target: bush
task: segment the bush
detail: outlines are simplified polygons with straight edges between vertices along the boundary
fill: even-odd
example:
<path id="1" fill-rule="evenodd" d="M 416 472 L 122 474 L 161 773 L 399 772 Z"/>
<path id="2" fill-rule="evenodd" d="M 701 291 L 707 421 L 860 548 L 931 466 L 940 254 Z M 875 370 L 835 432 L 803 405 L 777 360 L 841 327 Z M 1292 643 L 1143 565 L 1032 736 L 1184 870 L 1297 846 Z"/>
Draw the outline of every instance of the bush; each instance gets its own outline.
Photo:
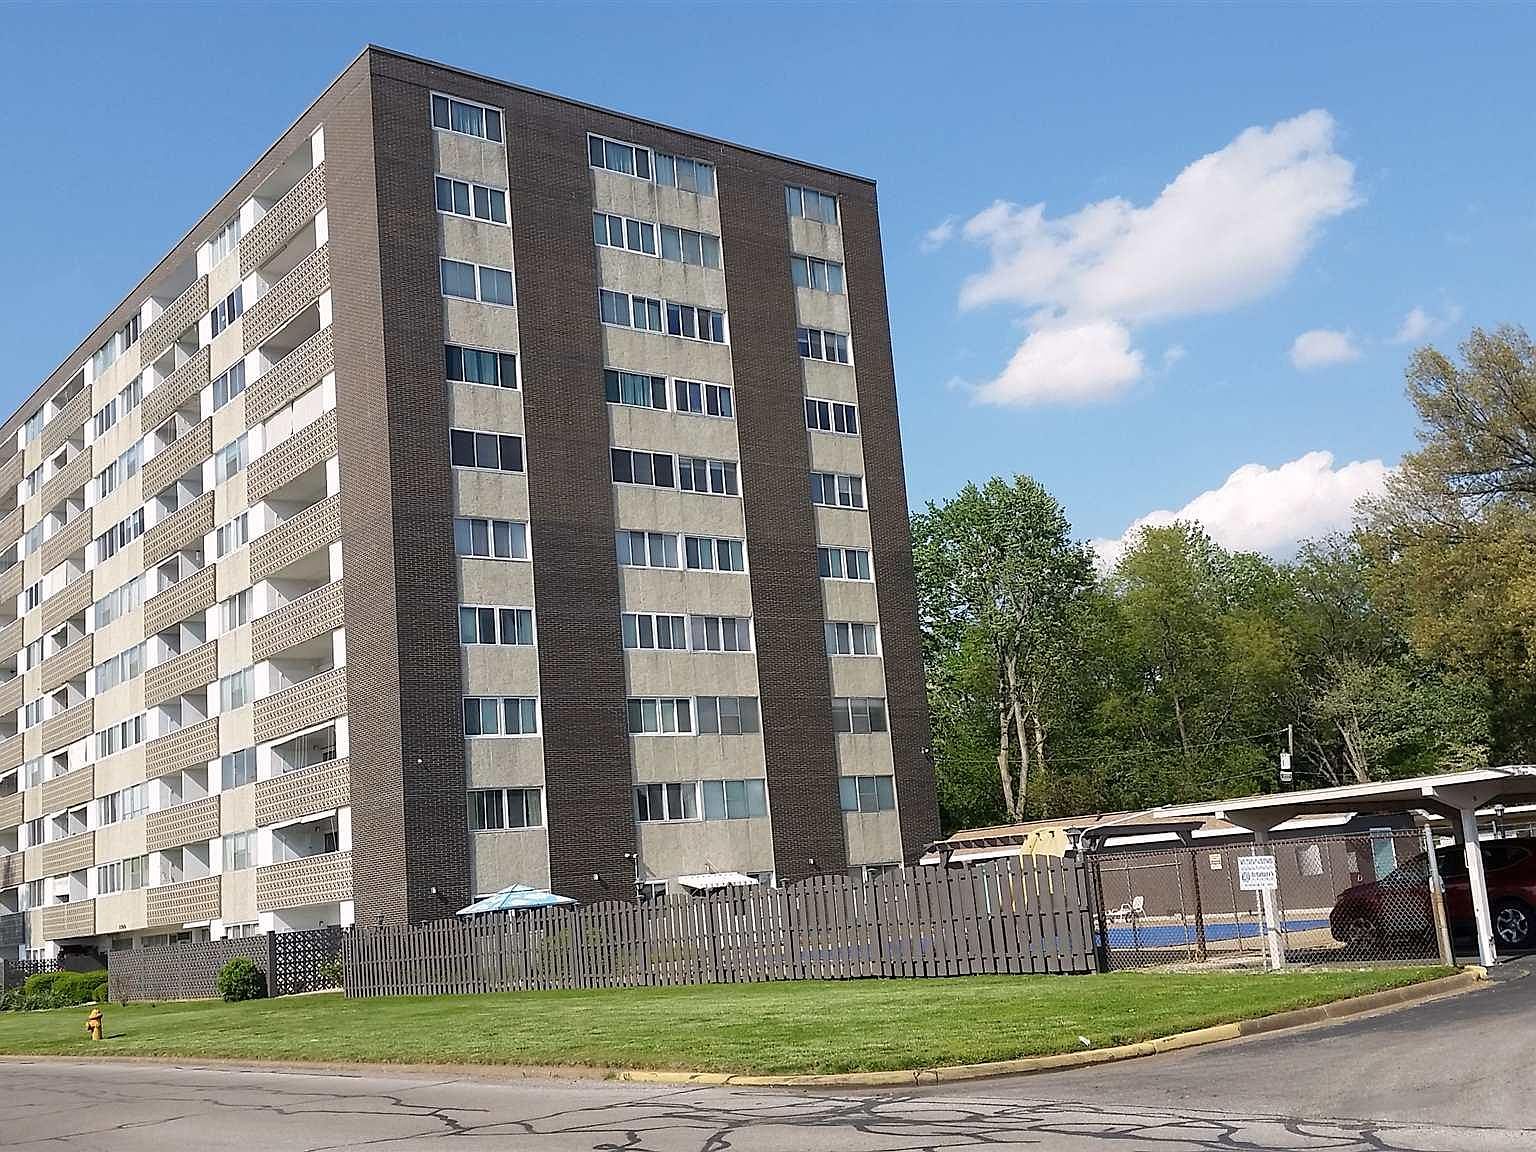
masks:
<path id="1" fill-rule="evenodd" d="M 57 971 L 37 973 L 27 977 L 22 986 L 23 994 L 29 997 L 50 994 L 54 991 L 55 984 L 69 973 Z"/>
<path id="2" fill-rule="evenodd" d="M 221 969 L 217 978 L 217 989 L 222 999 L 228 1002 L 236 1002 L 263 998 L 267 995 L 266 978 L 251 959 L 244 957 L 236 957 L 229 960 Z"/>
<path id="3" fill-rule="evenodd" d="M 103 1004 L 107 999 L 108 976 L 105 970 L 88 972 L 57 971 L 35 974 L 27 978 L 23 985 L 0 996 L 0 1010 L 17 1011 L 40 1010 L 81 1005 L 94 1001 Z"/>
<path id="4" fill-rule="evenodd" d="M 89 972 L 63 972 L 58 974 L 58 979 L 53 983 L 52 990 L 54 996 L 61 1006 L 79 1005 L 92 1001 L 104 1001 L 106 997 L 106 973 L 100 970 Z"/>

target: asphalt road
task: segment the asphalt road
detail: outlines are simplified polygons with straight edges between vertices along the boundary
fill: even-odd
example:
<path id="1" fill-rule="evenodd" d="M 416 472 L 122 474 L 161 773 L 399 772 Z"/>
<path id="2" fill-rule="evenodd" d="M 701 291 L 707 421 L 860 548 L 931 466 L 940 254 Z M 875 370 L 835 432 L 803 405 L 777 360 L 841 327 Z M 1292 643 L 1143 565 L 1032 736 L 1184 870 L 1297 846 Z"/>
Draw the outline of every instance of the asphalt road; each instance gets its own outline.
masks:
<path id="1" fill-rule="evenodd" d="M 534 1149 L 545 1152 L 916 1152 L 976 1148 L 1057 1152 L 1264 1150 L 1347 1152 L 1487 1152 L 1536 1148 L 1530 1089 L 1536 1081 L 1536 1050 L 1529 1040 L 1536 1003 L 1536 979 L 1503 979 L 1486 990 L 1385 1015 L 1278 1037 L 1264 1037 L 1092 1070 L 887 1093 L 815 1093 L 383 1074 L 304 1073 L 145 1064 L 11 1061 L 0 1063 L 0 1148 L 151 1152 L 183 1148 L 284 1152 L 338 1149 Z"/>

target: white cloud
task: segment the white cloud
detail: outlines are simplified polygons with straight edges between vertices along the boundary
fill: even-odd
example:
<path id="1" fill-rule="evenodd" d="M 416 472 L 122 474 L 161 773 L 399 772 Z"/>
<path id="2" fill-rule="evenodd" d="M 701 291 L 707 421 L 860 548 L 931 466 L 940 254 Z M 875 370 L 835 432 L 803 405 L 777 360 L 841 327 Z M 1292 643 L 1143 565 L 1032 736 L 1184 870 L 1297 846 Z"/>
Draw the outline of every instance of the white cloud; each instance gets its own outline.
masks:
<path id="1" fill-rule="evenodd" d="M 1034 333 L 1051 327 L 1084 329 L 1094 323 L 1105 343 L 1094 355 L 1123 374 L 1126 352 L 1117 335 L 1134 324 L 1230 309 L 1267 294 L 1291 275 L 1316 242 L 1323 224 L 1358 204 L 1353 165 L 1334 150 L 1335 124 L 1328 113 L 1319 109 L 1268 127 L 1250 127 L 1222 148 L 1191 163 L 1148 205 L 1138 206 L 1120 197 L 1097 201 L 1067 216 L 1048 218 L 1043 203 L 1024 206 L 1000 200 L 966 221 L 959 233 L 988 251 L 991 266 L 966 280 L 959 299 L 963 309 L 1007 302 L 1028 309 Z M 1123 389 L 1124 381 L 1104 380 L 1096 390 L 1105 396 Z M 978 392 L 1009 394 L 996 386 L 1007 374 Z M 1081 381 L 1069 394 L 1080 397 L 1085 390 Z"/>
<path id="2" fill-rule="evenodd" d="M 1297 336 L 1290 349 L 1290 361 L 1298 369 L 1303 371 L 1355 361 L 1361 357 L 1361 352 L 1350 332 L 1325 329 L 1312 329 Z"/>
<path id="3" fill-rule="evenodd" d="M 1111 321 L 1094 321 L 1082 325 L 1044 328 L 1031 332 L 999 376 L 976 389 L 973 395 L 978 403 L 1023 406 L 1052 402 L 1077 403 L 1106 399 L 1119 393 L 1142 376 L 1143 354 L 1130 348 L 1130 333 L 1124 326 Z"/>
<path id="4" fill-rule="evenodd" d="M 1143 527 L 1165 525 L 1179 520 L 1199 522 L 1213 539 L 1228 549 L 1261 552 L 1281 558 L 1292 556 L 1298 541 L 1345 528 L 1351 523 L 1354 507 L 1361 498 L 1379 492 L 1390 471 L 1380 459 L 1350 462 L 1335 469 L 1331 452 L 1314 451 L 1274 468 L 1254 462 L 1232 472 L 1220 487 L 1203 492 L 1176 511 L 1156 510 L 1135 520 L 1119 538 L 1092 541 L 1105 570 L 1113 566 Z"/>
<path id="5" fill-rule="evenodd" d="M 1423 308 L 1416 306 L 1405 316 L 1398 330 L 1392 339 L 1395 343 L 1416 344 L 1434 337 L 1459 320 L 1461 315 L 1460 306 L 1450 305 L 1440 317 L 1430 313 Z"/>
<path id="6" fill-rule="evenodd" d="M 953 237 L 957 228 L 957 221 L 955 216 L 950 216 L 925 232 L 920 243 L 921 251 L 930 252 L 936 250 L 950 241 Z"/>

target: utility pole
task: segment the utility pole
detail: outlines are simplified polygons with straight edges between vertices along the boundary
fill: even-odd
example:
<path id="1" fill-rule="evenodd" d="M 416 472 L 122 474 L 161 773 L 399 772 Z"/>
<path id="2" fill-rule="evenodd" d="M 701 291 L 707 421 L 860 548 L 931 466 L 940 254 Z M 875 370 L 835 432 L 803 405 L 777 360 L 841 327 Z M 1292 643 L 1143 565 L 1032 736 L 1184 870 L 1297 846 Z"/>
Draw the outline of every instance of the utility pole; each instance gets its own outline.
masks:
<path id="1" fill-rule="evenodd" d="M 1294 777 L 1292 766 L 1292 758 L 1294 750 L 1293 726 L 1288 724 L 1286 728 L 1287 750 L 1280 754 L 1279 777 L 1279 782 L 1282 786 L 1292 784 Z"/>

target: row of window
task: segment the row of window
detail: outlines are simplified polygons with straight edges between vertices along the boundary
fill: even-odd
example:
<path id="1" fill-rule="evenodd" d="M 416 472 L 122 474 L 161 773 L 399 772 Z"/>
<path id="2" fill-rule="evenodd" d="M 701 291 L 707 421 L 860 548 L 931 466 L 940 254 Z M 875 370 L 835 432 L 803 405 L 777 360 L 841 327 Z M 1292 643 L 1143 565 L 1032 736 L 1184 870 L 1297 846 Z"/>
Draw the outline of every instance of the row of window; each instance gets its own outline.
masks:
<path id="1" fill-rule="evenodd" d="M 463 605 L 459 608 L 460 643 L 466 645 L 497 645 L 530 646 L 535 644 L 533 610 L 528 608 Z"/>
<path id="2" fill-rule="evenodd" d="M 524 468 L 522 437 L 512 434 L 454 428 L 450 430 L 450 457 L 453 466 L 494 471 L 522 472 Z"/>
<path id="3" fill-rule="evenodd" d="M 610 403 L 664 410 L 671 410 L 681 413 L 731 418 L 735 415 L 732 387 L 725 385 L 674 378 L 669 382 L 667 377 L 630 372 L 617 369 L 604 369 L 605 398 Z"/>
<path id="4" fill-rule="evenodd" d="M 513 353 L 471 348 L 445 343 L 445 370 L 448 381 L 476 384 L 513 389 L 518 388 L 517 356 Z"/>
<path id="5" fill-rule="evenodd" d="M 628 698 L 627 703 L 628 732 L 633 735 L 684 735 L 701 734 L 740 735 L 760 732 L 760 721 L 757 697 L 735 696 L 701 696 L 697 697 Z"/>
<path id="6" fill-rule="evenodd" d="M 727 343 L 726 317 L 724 313 L 703 307 L 649 298 L 618 291 L 599 289 L 599 314 L 601 323 L 632 328 L 713 343 Z"/>
<path id="7" fill-rule="evenodd" d="M 790 260 L 792 281 L 797 287 L 824 291 L 835 294 L 845 294 L 843 264 L 814 257 L 792 254 Z"/>
<path id="8" fill-rule="evenodd" d="M 715 196 L 714 166 L 702 161 L 653 151 L 648 148 L 588 134 L 588 159 L 592 167 L 618 172 L 706 196 Z"/>
<path id="9" fill-rule="evenodd" d="M 809 327 L 796 327 L 796 340 L 798 353 L 803 358 L 846 364 L 850 364 L 848 338 L 846 334 Z"/>
<path id="10" fill-rule="evenodd" d="M 443 258 L 440 262 L 441 291 L 444 296 L 475 300 L 485 303 L 511 307 L 515 305 L 513 276 L 510 270 Z"/>
<path id="11" fill-rule="evenodd" d="M 636 819 L 641 823 L 695 821 L 701 819 L 709 821 L 760 818 L 768 816 L 766 782 L 761 777 L 741 780 L 715 779 L 657 784 L 643 784 L 635 786 Z"/>
<path id="12" fill-rule="evenodd" d="M 735 572 L 745 572 L 745 553 L 743 540 L 730 538 L 683 536 L 680 554 L 677 534 L 634 530 L 619 530 L 616 534 L 618 564 L 628 567 L 677 569 L 684 564 L 689 570 Z"/>
<path id="13" fill-rule="evenodd" d="M 737 462 L 685 456 L 675 457 L 669 453 L 615 447 L 610 449 L 611 473 L 614 482 L 716 495 L 736 496 L 740 494 Z"/>
<path id="14" fill-rule="evenodd" d="M 816 505 L 857 509 L 865 508 L 862 476 L 825 472 L 812 472 L 810 476 L 811 502 Z"/>
<path id="15" fill-rule="evenodd" d="M 856 405 L 843 402 L 806 398 L 805 403 L 806 422 L 808 430 L 858 435 L 859 427 Z"/>
<path id="16" fill-rule="evenodd" d="M 718 236 L 672 225 L 656 225 L 651 222 L 609 213 L 593 212 L 593 240 L 599 246 L 631 251 L 689 265 L 718 269 L 722 267 L 721 243 Z"/>
<path id="17" fill-rule="evenodd" d="M 438 212 L 502 224 L 508 223 L 506 192 L 500 189 L 438 175 L 435 179 L 435 203 Z"/>
<path id="18" fill-rule="evenodd" d="M 750 617 L 653 613 L 621 613 L 622 644 L 625 649 L 709 652 L 752 652 L 752 626 Z"/>

